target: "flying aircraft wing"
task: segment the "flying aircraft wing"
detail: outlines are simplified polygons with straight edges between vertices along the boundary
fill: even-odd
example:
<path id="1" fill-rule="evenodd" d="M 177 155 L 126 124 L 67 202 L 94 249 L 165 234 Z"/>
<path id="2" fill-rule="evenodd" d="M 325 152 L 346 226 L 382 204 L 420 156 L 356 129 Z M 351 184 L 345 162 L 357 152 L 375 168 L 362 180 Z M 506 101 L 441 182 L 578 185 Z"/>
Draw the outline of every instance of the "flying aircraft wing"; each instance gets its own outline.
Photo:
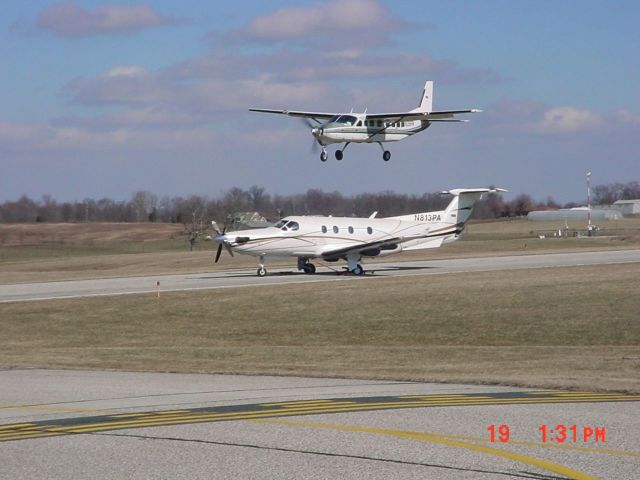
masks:
<path id="1" fill-rule="evenodd" d="M 393 113 L 369 114 L 365 115 L 367 119 L 387 119 L 392 121 L 411 120 L 438 121 L 464 121 L 462 120 L 454 119 L 455 115 L 471 113 L 477 113 L 482 112 L 482 110 L 476 109 L 468 109 L 464 110 L 453 110 L 441 111 L 423 112 L 417 111 Z"/>
<path id="2" fill-rule="evenodd" d="M 336 115 L 336 113 L 316 112 L 297 111 L 283 110 L 266 109 L 250 108 L 249 111 L 265 113 L 280 114 L 295 117 L 317 119 L 328 119 Z"/>

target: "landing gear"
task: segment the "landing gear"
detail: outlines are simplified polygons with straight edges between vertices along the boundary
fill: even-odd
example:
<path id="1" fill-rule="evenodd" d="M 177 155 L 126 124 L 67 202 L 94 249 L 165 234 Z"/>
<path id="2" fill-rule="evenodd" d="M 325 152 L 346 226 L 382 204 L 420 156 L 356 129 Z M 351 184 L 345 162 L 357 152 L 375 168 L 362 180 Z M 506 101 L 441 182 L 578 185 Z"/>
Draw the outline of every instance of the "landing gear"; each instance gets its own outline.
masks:
<path id="1" fill-rule="evenodd" d="M 257 270 L 257 275 L 260 277 L 264 277 L 268 274 L 267 270 L 264 265 L 264 258 L 265 257 L 261 256 L 259 262 L 259 266 Z"/>
<path id="2" fill-rule="evenodd" d="M 343 159 L 344 152 L 350 143 L 351 142 L 346 142 L 341 151 L 340 149 L 336 150 L 335 155 L 336 160 L 340 161 L 341 160 Z"/>
<path id="3" fill-rule="evenodd" d="M 359 276 L 364 275 L 364 270 L 362 266 L 358 263 L 361 259 L 361 256 L 358 254 L 347 254 L 347 269 L 353 274 Z"/>
<path id="4" fill-rule="evenodd" d="M 391 152 L 387 150 L 384 150 L 384 148 L 381 142 L 377 142 L 383 152 L 383 159 L 385 162 L 390 160 L 391 156 Z"/>
<path id="5" fill-rule="evenodd" d="M 309 262 L 310 261 L 306 258 L 298 258 L 298 266 L 297 264 L 298 270 L 303 270 L 305 274 L 315 274 L 316 270 L 316 266 Z"/>
<path id="6" fill-rule="evenodd" d="M 327 152 L 323 147 L 323 149 L 320 155 L 320 159 L 322 162 L 326 162 L 328 158 L 328 156 Z"/>

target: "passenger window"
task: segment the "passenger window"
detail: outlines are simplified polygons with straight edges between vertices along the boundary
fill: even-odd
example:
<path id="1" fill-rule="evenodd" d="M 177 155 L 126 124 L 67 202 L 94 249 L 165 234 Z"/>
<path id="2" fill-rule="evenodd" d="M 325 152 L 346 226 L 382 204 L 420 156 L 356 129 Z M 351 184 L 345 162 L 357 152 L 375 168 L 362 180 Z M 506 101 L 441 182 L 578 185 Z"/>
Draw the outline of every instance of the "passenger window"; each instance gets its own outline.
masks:
<path id="1" fill-rule="evenodd" d="M 348 232 L 351 234 L 355 233 L 354 232 L 354 228 L 351 226 L 348 227 Z"/>
<path id="2" fill-rule="evenodd" d="M 338 226 L 333 226 L 333 232 L 337 234 L 339 231 L 339 230 Z"/>
<path id="3" fill-rule="evenodd" d="M 321 228 L 322 232 L 323 233 L 327 233 L 327 227 L 323 225 Z"/>
<path id="4" fill-rule="evenodd" d="M 367 232 L 368 234 L 372 234 L 373 233 L 373 229 L 371 227 L 367 227 Z"/>
<path id="5" fill-rule="evenodd" d="M 296 222 L 292 221 L 287 224 L 287 226 L 293 231 L 297 231 L 299 228 L 299 224 Z"/>
<path id="6" fill-rule="evenodd" d="M 378 127 L 382 127 L 382 121 L 378 121 L 377 124 Z"/>

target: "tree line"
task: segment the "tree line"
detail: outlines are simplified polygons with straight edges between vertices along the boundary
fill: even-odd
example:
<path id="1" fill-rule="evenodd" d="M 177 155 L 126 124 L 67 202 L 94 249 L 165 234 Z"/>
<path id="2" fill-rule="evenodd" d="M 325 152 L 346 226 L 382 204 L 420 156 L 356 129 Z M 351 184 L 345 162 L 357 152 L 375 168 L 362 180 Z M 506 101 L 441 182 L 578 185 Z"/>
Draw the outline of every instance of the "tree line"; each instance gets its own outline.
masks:
<path id="1" fill-rule="evenodd" d="M 324 215 L 365 217 L 378 210 L 380 217 L 427 211 L 441 210 L 448 202 L 449 198 L 437 192 L 421 194 L 402 194 L 390 191 L 344 195 L 336 191 L 328 192 L 318 189 L 310 189 L 303 193 L 287 195 L 270 194 L 261 186 L 253 186 L 246 190 L 235 187 L 218 197 L 195 195 L 184 197 L 159 197 L 150 191 L 137 191 L 128 201 L 119 201 L 107 198 L 97 199 L 87 198 L 81 201 L 59 202 L 47 194 L 37 201 L 25 195 L 14 201 L 6 201 L 0 205 L 0 223 L 63 222 L 151 222 L 192 223 L 196 218 L 224 222 L 228 215 L 237 212 L 258 211 L 271 220 L 290 215 Z M 526 194 L 520 194 L 508 202 L 499 194 L 492 194 L 477 204 L 474 210 L 474 218 L 485 219 L 527 214 L 531 210 L 567 208 L 585 204 L 572 202 L 560 205 L 550 197 L 543 201 L 536 201 Z M 617 200 L 640 198 L 640 183 L 633 181 L 626 183 L 614 183 L 595 186 L 593 190 L 593 204 L 611 204 Z"/>

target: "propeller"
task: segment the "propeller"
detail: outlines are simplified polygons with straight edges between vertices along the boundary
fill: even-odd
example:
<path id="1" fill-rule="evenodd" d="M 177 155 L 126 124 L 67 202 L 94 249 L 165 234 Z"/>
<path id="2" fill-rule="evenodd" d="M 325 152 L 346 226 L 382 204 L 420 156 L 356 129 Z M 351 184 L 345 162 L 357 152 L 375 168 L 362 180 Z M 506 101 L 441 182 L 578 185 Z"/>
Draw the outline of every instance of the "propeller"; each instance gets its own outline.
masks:
<path id="1" fill-rule="evenodd" d="M 300 121 L 305 125 L 311 130 L 315 128 L 317 128 L 320 123 L 316 120 L 316 124 L 312 123 L 312 122 L 309 118 L 305 117 L 300 117 Z M 313 137 L 311 149 L 312 154 L 318 154 L 319 152 L 319 144 L 315 137 Z"/>
<path id="2" fill-rule="evenodd" d="M 215 263 L 218 263 L 222 251 L 223 245 L 233 258 L 234 255 L 232 250 L 230 244 L 224 236 L 226 231 L 226 224 L 222 231 L 221 231 L 216 223 L 212 221 L 212 226 L 214 230 L 218 235 L 212 240 L 219 243 L 219 245 L 215 257 Z"/>

